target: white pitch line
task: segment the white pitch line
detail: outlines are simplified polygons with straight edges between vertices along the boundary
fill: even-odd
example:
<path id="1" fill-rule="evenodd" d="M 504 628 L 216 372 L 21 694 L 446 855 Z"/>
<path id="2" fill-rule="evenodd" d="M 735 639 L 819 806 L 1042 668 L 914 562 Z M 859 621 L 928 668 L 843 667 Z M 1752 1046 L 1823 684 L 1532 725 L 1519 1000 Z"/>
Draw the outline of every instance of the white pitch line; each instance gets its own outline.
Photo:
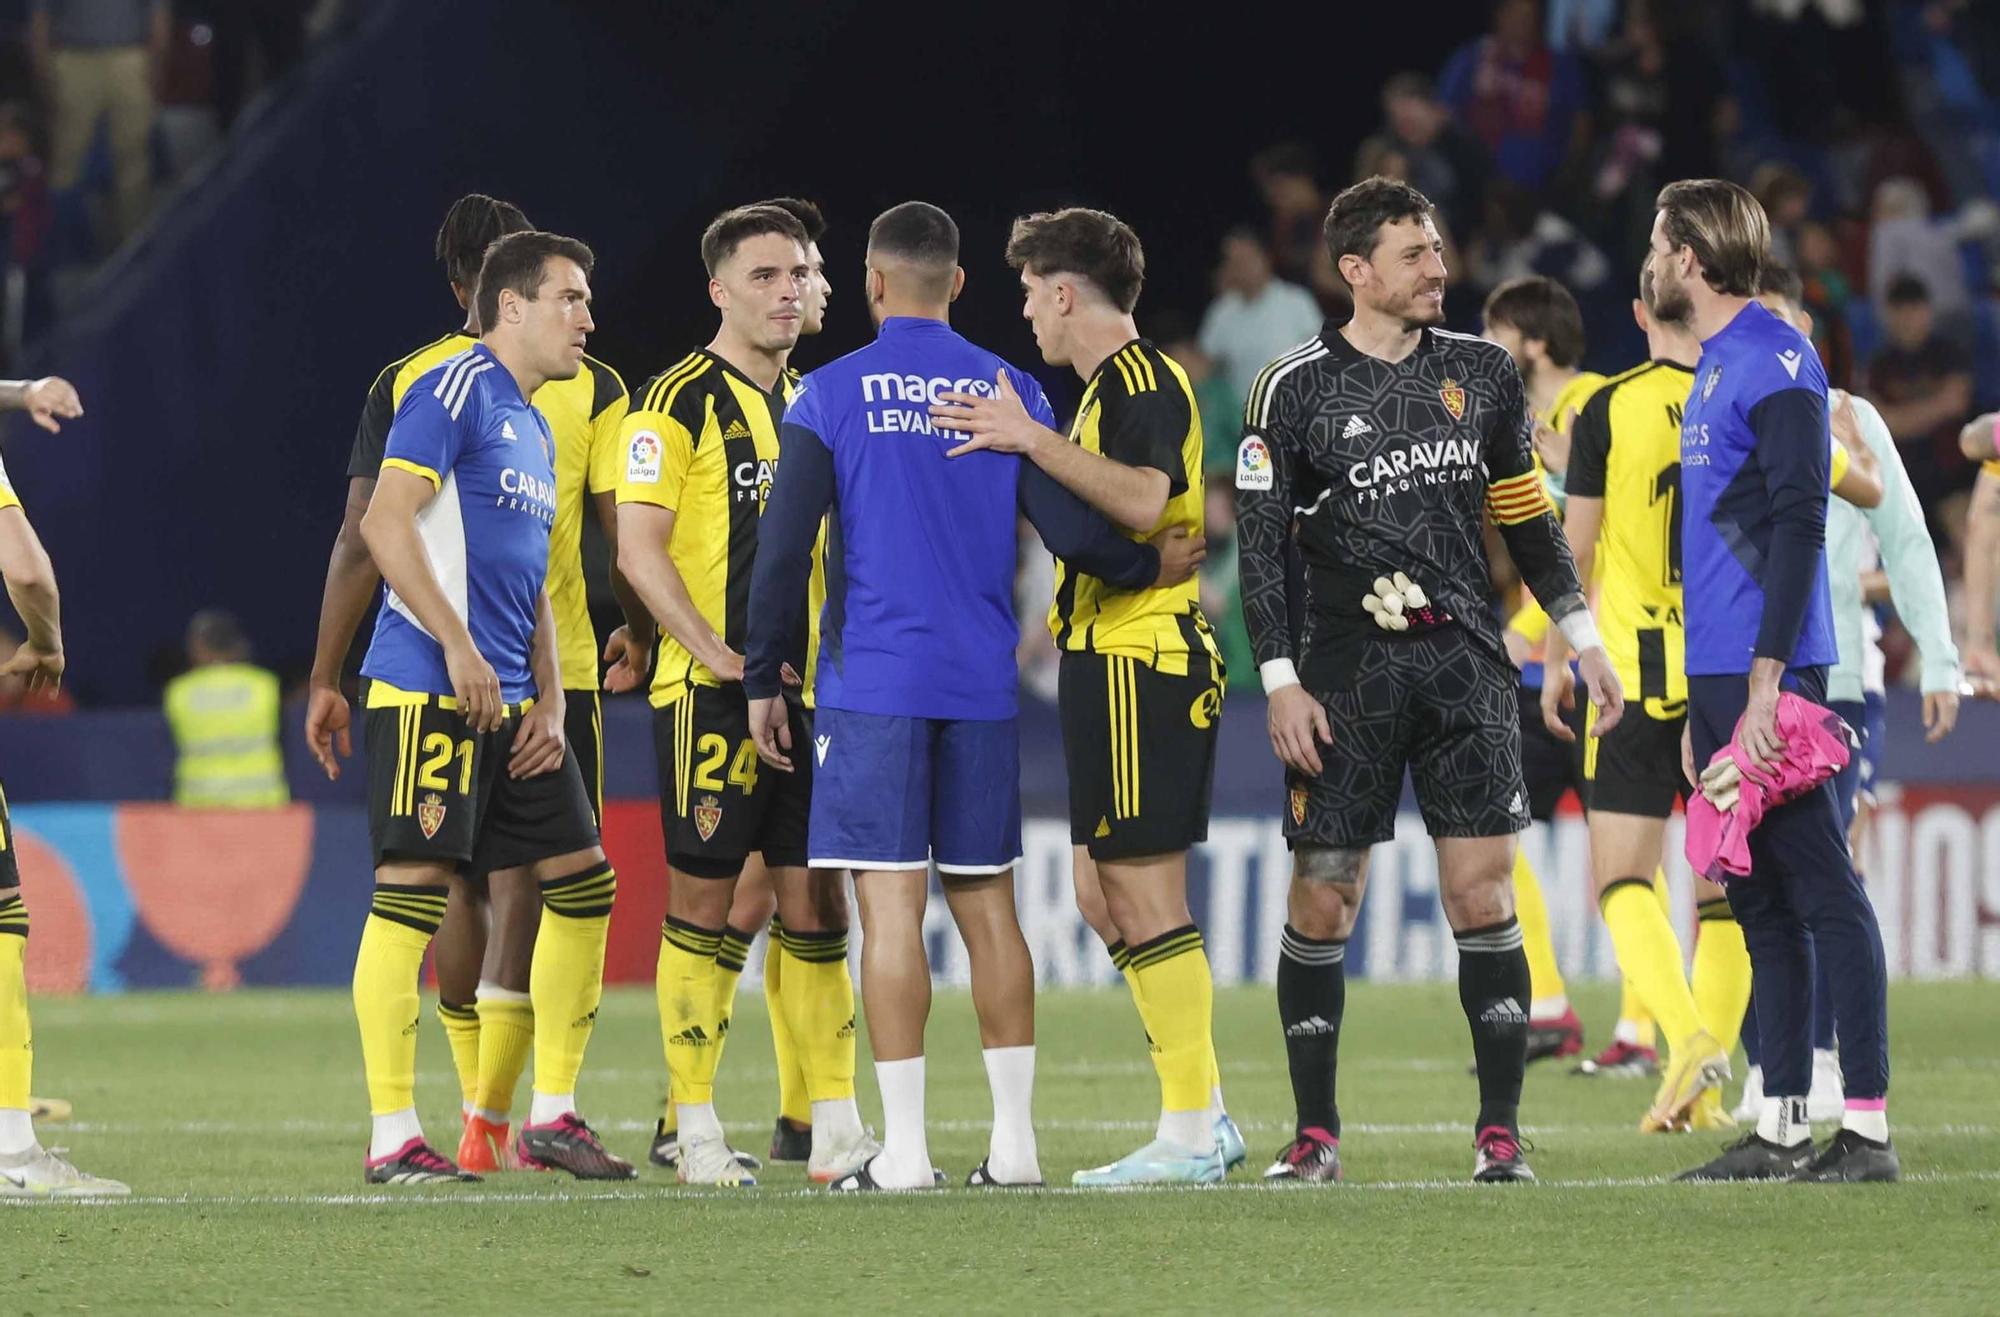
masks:
<path id="1" fill-rule="evenodd" d="M 65 1207 L 311 1206 L 316 1207 L 480 1208 L 496 1205 L 563 1205 L 582 1202 L 745 1201 L 767 1198 L 840 1200 L 925 1197 L 921 1194 L 836 1194 L 821 1188 L 762 1189 L 736 1192 L 678 1186 L 662 1186 L 651 1189 L 547 1194 L 464 1190 L 320 1194 L 185 1195 L 55 1200 L 0 1199 L 0 1207 Z M 1469 1180 L 1419 1180 L 1346 1182 L 1336 1188 L 1269 1184 L 1252 1180 L 1205 1186 L 1136 1187 L 1111 1190 L 1062 1186 L 1009 1193 L 1056 1197 L 1091 1197 L 1108 1193 L 1337 1194 L 1355 1192 L 1458 1192 L 1487 1190 Z M 1657 1175 L 1544 1180 L 1519 1192 L 1542 1190 L 1609 1190 L 1665 1186 L 1674 1181 Z M 1902 1177 L 1904 1185 L 2000 1182 L 2000 1169 L 1956 1172 L 1918 1172 Z M 1701 1192 L 1720 1192 L 1724 1185 L 1700 1185 Z M 941 1200 L 958 1197 L 948 1190 L 936 1193 Z M 1770 1187 L 1754 1187 L 1752 1192 L 1784 1192 Z"/>

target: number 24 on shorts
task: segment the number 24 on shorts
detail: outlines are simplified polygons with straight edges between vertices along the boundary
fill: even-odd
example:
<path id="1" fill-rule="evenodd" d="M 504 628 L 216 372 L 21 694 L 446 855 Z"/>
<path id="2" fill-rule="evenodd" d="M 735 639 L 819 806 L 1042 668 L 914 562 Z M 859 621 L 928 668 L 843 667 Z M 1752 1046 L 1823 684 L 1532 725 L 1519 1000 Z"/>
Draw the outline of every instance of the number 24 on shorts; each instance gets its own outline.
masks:
<path id="1" fill-rule="evenodd" d="M 705 733 L 697 739 L 693 786 L 699 790 L 717 792 L 724 790 L 725 784 L 721 775 L 723 763 L 728 760 L 727 784 L 740 788 L 745 795 L 753 794 L 757 786 L 760 762 L 753 741 L 747 738 L 738 742 L 732 757 L 729 740 L 718 733 Z"/>

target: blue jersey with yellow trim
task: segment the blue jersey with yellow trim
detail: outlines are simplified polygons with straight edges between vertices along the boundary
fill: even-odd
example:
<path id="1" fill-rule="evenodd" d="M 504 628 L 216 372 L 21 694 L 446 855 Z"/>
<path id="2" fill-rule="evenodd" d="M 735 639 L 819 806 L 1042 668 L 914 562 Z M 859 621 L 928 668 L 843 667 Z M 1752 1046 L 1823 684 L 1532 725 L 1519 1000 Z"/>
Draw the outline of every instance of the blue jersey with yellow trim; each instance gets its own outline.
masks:
<path id="1" fill-rule="evenodd" d="M 420 475 L 434 484 L 436 495 L 418 514 L 417 525 L 435 575 L 480 652 L 497 674 L 504 700 L 513 703 L 537 694 L 530 667 L 538 600 L 548 572 L 550 529 L 556 514 L 553 436 L 542 415 L 522 397 L 515 379 L 481 343 L 425 374 L 406 391 L 388 435 L 382 467 Z M 361 673 L 404 690 L 446 694 L 453 692 L 442 648 L 393 589 L 385 588 L 385 598 Z"/>

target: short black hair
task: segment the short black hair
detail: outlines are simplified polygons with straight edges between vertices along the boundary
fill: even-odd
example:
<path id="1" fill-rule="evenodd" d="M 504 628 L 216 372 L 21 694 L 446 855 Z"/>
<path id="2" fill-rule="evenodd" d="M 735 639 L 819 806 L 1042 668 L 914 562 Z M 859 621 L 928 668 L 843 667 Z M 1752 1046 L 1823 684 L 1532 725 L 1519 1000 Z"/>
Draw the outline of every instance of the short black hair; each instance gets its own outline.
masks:
<path id="1" fill-rule="evenodd" d="M 189 623 L 187 633 L 187 644 L 190 650 L 199 647 L 218 655 L 246 661 L 251 651 L 249 640 L 239 620 L 230 612 L 219 609 L 205 609 L 194 614 Z"/>
<path id="2" fill-rule="evenodd" d="M 1759 276 L 1758 293 L 1762 295 L 1776 295 L 1795 307 L 1803 307 L 1804 303 L 1802 279 L 1798 272 L 1789 265 L 1773 261 L 1763 266 Z"/>
<path id="3" fill-rule="evenodd" d="M 706 227 L 701 240 L 701 255 L 707 271 L 712 278 L 721 264 L 732 256 L 745 240 L 768 234 L 777 234 L 793 239 L 803 249 L 809 241 L 806 228 L 791 212 L 775 204 L 759 203 L 725 210 Z"/>
<path id="4" fill-rule="evenodd" d="M 1124 221 L 1106 212 L 1077 206 L 1053 212 L 1035 213 L 1015 220 L 1005 252 L 1009 267 L 1042 276 L 1065 272 L 1083 277 L 1098 287 L 1121 312 L 1129 314 L 1137 304 L 1144 281 L 1145 266 L 1143 249 L 1135 232 Z"/>
<path id="5" fill-rule="evenodd" d="M 510 289 L 528 301 L 534 301 L 547 274 L 546 265 L 551 258 L 566 258 L 576 263 L 588 277 L 594 267 L 594 255 L 589 247 L 577 239 L 542 231 L 530 230 L 501 236 L 488 247 L 478 274 L 477 311 L 481 328 L 490 331 L 497 322 L 500 291 Z"/>
<path id="6" fill-rule="evenodd" d="M 473 193 L 459 198 L 448 210 L 435 239 L 435 256 L 445 266 L 450 282 L 468 290 L 474 290 L 486 249 L 494 241 L 508 234 L 532 230 L 533 226 L 519 207 L 484 194 Z"/>
<path id="7" fill-rule="evenodd" d="M 921 201 L 907 201 L 884 211 L 870 224 L 867 249 L 914 263 L 948 270 L 958 264 L 960 237 L 958 227 L 950 215 L 937 206 Z"/>
<path id="8" fill-rule="evenodd" d="M 1483 317 L 1488 324 L 1498 323 L 1510 326 L 1526 340 L 1541 341 L 1551 362 L 1559 368 L 1572 368 L 1581 360 L 1586 344 L 1581 311 L 1573 295 L 1559 281 L 1542 275 L 1529 275 L 1507 280 L 1493 290 L 1484 304 Z"/>
<path id="9" fill-rule="evenodd" d="M 1434 208 L 1426 196 L 1411 185 L 1377 175 L 1353 184 L 1336 195 L 1329 208 L 1324 225 L 1324 237 L 1337 271 L 1341 257 L 1352 254 L 1369 260 L 1378 243 L 1380 229 L 1384 224 L 1430 217 Z"/>
<path id="10" fill-rule="evenodd" d="M 1928 285 L 1917 275 L 1907 272 L 1901 272 L 1894 276 L 1886 287 L 1884 300 L 1889 306 L 1908 305 L 1931 302 Z"/>
<path id="11" fill-rule="evenodd" d="M 778 208 L 791 215 L 804 230 L 807 242 L 816 243 L 820 240 L 827 228 L 827 222 L 820 207 L 810 200 L 788 196 L 781 196 L 761 202 L 756 205 Z"/>

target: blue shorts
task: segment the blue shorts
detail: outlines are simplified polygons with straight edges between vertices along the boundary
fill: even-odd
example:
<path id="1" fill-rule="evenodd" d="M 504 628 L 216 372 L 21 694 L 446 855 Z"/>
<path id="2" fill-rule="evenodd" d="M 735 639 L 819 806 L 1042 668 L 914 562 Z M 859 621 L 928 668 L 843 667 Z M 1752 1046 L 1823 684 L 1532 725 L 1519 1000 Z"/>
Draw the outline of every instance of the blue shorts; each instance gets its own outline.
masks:
<path id="1" fill-rule="evenodd" d="M 816 758 L 808 842 L 811 867 L 857 870 L 922 870 L 934 862 L 945 877 L 1001 873 L 1017 864 L 1023 855 L 1018 732 L 1016 721 L 939 720 L 863 713 L 821 707 L 816 713 L 813 751 Z"/>
<path id="2" fill-rule="evenodd" d="M 1862 702 L 1840 701 L 1829 705 L 1859 736 L 1860 745 L 1845 768 L 1834 779 L 1844 822 L 1851 827 L 1859 802 L 1875 804 L 1875 786 L 1882 753 L 1885 724 L 1885 698 L 1881 692 L 1866 692 Z"/>

